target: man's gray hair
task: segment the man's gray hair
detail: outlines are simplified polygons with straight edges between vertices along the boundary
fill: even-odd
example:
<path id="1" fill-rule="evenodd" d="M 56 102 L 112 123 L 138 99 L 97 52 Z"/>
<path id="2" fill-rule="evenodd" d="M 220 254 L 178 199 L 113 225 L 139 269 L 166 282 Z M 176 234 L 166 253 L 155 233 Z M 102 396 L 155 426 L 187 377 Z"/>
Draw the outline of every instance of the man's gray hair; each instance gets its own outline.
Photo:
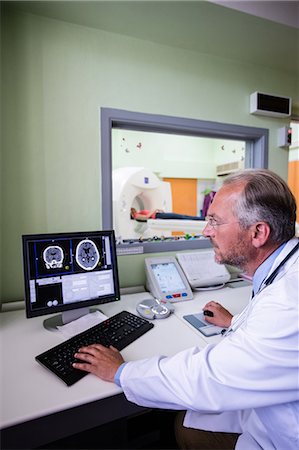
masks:
<path id="1" fill-rule="evenodd" d="M 291 191 L 283 179 L 272 171 L 265 169 L 247 169 L 232 174 L 225 179 L 223 185 L 240 184 L 244 184 L 244 188 L 240 196 L 235 205 L 234 215 L 238 218 L 240 224 L 243 228 L 247 228 L 256 222 L 261 221 L 268 223 L 271 230 L 270 238 L 273 242 L 282 243 L 293 237 L 295 233 L 296 211 L 296 201 Z"/>

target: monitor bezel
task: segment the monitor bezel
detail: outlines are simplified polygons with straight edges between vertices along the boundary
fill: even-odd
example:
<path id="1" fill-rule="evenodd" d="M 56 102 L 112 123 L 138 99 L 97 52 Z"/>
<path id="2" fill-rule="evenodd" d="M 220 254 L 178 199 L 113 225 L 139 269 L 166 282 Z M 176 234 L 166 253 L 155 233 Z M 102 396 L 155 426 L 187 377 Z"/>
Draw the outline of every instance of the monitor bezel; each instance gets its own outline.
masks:
<path id="1" fill-rule="evenodd" d="M 120 291 L 118 269 L 118 263 L 116 250 L 115 235 L 114 230 L 97 230 L 98 231 L 63 232 L 31 234 L 22 235 L 23 267 L 25 294 L 25 303 L 26 317 L 31 318 L 59 313 L 63 313 L 67 311 L 75 310 L 117 301 L 120 301 Z M 82 239 L 90 237 L 93 235 L 102 236 L 109 236 L 111 243 L 111 258 L 115 263 L 113 268 L 114 294 L 110 294 L 102 297 L 103 298 L 94 298 L 89 300 L 85 300 L 68 304 L 53 306 L 49 309 L 33 311 L 31 307 L 30 296 L 30 289 L 29 285 L 30 281 L 30 271 L 27 248 L 29 242 L 34 240 L 54 238 L 52 239 L 65 238 L 71 238 L 82 237 Z"/>

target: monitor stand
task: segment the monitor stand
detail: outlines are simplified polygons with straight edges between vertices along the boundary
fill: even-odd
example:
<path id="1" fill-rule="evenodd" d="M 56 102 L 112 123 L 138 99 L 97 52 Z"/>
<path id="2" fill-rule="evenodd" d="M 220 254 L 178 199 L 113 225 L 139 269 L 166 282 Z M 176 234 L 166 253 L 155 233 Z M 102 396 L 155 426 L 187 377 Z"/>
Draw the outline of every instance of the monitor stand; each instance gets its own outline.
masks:
<path id="1" fill-rule="evenodd" d="M 61 314 L 45 319 L 43 323 L 44 328 L 48 330 L 49 331 L 59 331 L 57 327 L 62 326 L 94 311 L 95 309 L 92 310 L 88 307 L 83 307 L 85 308 L 81 308 L 73 310 L 65 311 Z"/>

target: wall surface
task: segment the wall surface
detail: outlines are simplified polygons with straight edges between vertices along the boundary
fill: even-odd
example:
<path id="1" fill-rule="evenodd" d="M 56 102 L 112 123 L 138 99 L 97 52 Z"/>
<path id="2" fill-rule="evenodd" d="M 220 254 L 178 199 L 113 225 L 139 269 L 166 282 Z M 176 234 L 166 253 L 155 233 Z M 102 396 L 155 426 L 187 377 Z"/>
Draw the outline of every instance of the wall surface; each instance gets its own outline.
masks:
<path id="1" fill-rule="evenodd" d="M 296 97 L 296 79 L 291 74 L 262 66 L 246 64 L 226 59 L 170 47 L 47 18 L 4 10 L 1 18 L 2 74 L 2 159 L 1 190 L 2 196 L 1 249 L 2 301 L 23 299 L 21 234 L 101 229 L 101 200 L 105 193 L 100 190 L 101 182 L 99 136 L 99 107 L 107 107 L 267 128 L 270 132 L 269 153 L 269 167 L 287 179 L 288 153 L 277 147 L 277 129 L 286 124 L 286 120 L 249 115 L 249 95 L 256 90 Z M 141 257 L 120 257 L 119 261 L 120 279 L 122 286 L 142 284 L 145 280 Z"/>
<path id="2" fill-rule="evenodd" d="M 161 178 L 165 177 L 176 178 L 216 179 L 216 165 L 240 161 L 245 154 L 245 143 L 241 141 L 233 141 L 178 135 L 174 135 L 117 129 L 112 129 L 112 166 L 114 170 L 120 167 L 145 167 L 153 171 Z"/>

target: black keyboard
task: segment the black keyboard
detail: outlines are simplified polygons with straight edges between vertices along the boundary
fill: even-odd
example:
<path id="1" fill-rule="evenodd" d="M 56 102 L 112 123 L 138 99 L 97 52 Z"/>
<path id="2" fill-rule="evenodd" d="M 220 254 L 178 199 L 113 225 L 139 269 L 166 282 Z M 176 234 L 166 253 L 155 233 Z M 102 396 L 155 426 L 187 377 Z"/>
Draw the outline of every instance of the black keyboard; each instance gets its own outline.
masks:
<path id="1" fill-rule="evenodd" d="M 89 373 L 73 368 L 72 363 L 75 362 L 74 353 L 76 353 L 80 347 L 96 343 L 99 343 L 107 347 L 111 345 L 120 351 L 141 336 L 151 329 L 155 325 L 140 317 L 126 311 L 123 311 L 77 335 L 39 355 L 35 359 L 44 366 L 60 378 L 69 386 L 71 386 Z"/>

